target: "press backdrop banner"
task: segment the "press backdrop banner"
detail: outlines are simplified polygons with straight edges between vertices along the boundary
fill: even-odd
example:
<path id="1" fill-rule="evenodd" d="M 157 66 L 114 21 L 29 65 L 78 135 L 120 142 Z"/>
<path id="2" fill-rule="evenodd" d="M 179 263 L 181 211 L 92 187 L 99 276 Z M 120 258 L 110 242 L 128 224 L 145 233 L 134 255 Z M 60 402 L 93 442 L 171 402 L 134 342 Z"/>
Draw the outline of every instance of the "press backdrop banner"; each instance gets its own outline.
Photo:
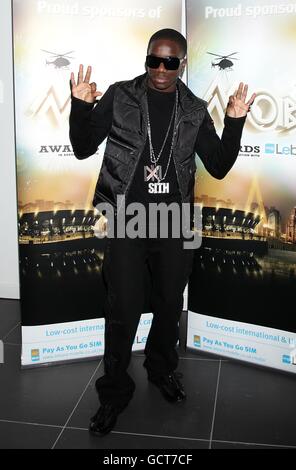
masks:
<path id="1" fill-rule="evenodd" d="M 95 229 L 99 216 L 92 206 L 92 199 L 104 149 L 103 143 L 95 155 L 83 161 L 75 159 L 69 140 L 70 87 L 69 82 L 71 71 L 78 72 L 79 64 L 93 65 L 93 80 L 103 92 L 115 81 L 129 79 L 143 73 L 148 40 L 155 31 L 168 26 L 181 31 L 182 0 L 125 0 L 98 0 L 58 0 L 13 0 L 14 57 L 16 122 L 20 273 L 23 345 L 22 352 L 22 365 L 26 366 L 91 357 L 102 354 L 104 347 L 104 332 L 103 305 L 105 293 L 101 275 L 105 239 L 95 237 Z M 136 337 L 134 349 L 143 349 L 151 322 L 151 311 L 148 301 Z"/>
<path id="2" fill-rule="evenodd" d="M 238 160 L 228 176 L 222 182 L 212 178 L 199 162 L 196 184 L 196 202 L 203 204 L 203 246 L 197 252 L 188 292 L 188 347 L 296 373 L 296 328 L 294 303 L 296 288 L 296 142 L 295 136 L 296 118 L 296 63 L 294 59 L 296 42 L 296 4 L 286 1 L 251 0 L 239 3 L 235 1 L 187 0 L 187 34 L 189 42 L 189 87 L 199 96 L 207 101 L 218 132 L 222 133 L 224 115 L 229 96 L 236 90 L 240 81 L 248 82 L 250 93 L 257 92 L 258 96 L 247 119 Z"/>

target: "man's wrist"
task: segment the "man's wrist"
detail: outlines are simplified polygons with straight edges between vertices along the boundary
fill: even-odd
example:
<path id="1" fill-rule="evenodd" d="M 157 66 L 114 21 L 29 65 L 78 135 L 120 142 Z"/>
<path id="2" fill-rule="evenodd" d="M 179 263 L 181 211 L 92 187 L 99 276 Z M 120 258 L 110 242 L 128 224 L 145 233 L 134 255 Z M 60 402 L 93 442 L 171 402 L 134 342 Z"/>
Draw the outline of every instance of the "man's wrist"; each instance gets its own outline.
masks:
<path id="1" fill-rule="evenodd" d="M 91 103 L 76 97 L 72 95 L 71 98 L 72 103 L 76 106 L 76 105 L 79 106 L 87 108 L 92 108 L 96 102 L 97 101 L 95 101 Z"/>
<path id="2" fill-rule="evenodd" d="M 224 119 L 225 123 L 228 123 L 232 125 L 236 125 L 239 126 L 244 125 L 244 124 L 246 120 L 247 114 L 246 116 L 238 117 L 234 117 L 230 116 L 227 114 L 225 114 L 225 118 Z"/>
<path id="3" fill-rule="evenodd" d="M 231 120 L 245 120 L 247 116 L 247 114 L 243 116 L 237 117 L 231 116 L 226 113 L 225 116 L 226 117 L 230 119 Z"/>

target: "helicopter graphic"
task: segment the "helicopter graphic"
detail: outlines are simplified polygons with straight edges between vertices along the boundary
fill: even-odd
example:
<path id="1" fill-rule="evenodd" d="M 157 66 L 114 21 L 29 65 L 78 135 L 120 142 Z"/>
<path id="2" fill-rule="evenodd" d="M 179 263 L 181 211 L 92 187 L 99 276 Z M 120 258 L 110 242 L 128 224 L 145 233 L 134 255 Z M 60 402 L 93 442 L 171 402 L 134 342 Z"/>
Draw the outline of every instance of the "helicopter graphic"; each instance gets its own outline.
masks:
<path id="1" fill-rule="evenodd" d="M 232 56 L 238 53 L 239 52 L 236 52 L 226 56 L 222 56 L 208 52 L 206 53 L 214 56 L 217 57 L 216 62 L 212 62 L 212 67 L 216 67 L 218 66 L 220 70 L 222 70 L 231 69 L 234 64 L 233 64 L 232 60 L 239 60 L 238 58 L 232 57 Z M 229 59 L 231 57 L 231 60 Z"/>
<path id="2" fill-rule="evenodd" d="M 56 69 L 68 69 L 69 64 L 70 66 L 70 61 L 67 59 L 71 59 L 74 57 L 71 57 L 67 54 L 70 54 L 75 51 L 70 51 L 64 54 L 57 54 L 49 51 L 43 50 L 42 51 L 52 55 L 51 59 L 56 59 L 51 62 L 47 60 L 46 61 L 46 65 L 54 64 L 52 65 L 54 65 Z"/>

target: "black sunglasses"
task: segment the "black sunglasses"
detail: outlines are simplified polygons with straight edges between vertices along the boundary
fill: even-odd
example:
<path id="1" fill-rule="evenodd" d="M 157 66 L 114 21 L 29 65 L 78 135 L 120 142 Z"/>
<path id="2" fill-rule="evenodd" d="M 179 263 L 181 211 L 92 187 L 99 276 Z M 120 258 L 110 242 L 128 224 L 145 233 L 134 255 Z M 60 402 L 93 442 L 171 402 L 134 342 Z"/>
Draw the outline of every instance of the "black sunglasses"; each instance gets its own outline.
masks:
<path id="1" fill-rule="evenodd" d="M 166 69 L 169 70 L 176 70 L 179 68 L 181 60 L 177 57 L 168 57 L 164 58 L 151 55 L 147 55 L 146 58 L 146 63 L 147 67 L 155 69 L 159 68 L 160 64 L 163 63 Z"/>

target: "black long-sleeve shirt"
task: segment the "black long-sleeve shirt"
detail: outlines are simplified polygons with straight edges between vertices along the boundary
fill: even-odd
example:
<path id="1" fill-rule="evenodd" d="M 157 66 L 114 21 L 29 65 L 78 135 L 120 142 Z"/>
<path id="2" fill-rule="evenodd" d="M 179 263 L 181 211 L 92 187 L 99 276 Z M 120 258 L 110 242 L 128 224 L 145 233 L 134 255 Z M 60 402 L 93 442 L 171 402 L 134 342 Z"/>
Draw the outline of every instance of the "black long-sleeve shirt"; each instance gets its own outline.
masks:
<path id="1" fill-rule="evenodd" d="M 72 96 L 72 102 L 70 116 L 70 139 L 75 156 L 79 159 L 84 159 L 92 155 L 96 152 L 99 145 L 103 142 L 110 132 L 112 124 L 113 104 L 114 95 L 116 84 L 112 84 L 96 104 L 92 103 L 88 103 Z M 224 121 L 224 128 L 221 139 L 219 137 L 216 132 L 213 121 L 207 110 L 205 117 L 199 129 L 195 146 L 195 150 L 209 173 L 214 177 L 218 179 L 224 178 L 235 162 L 239 151 L 242 132 L 246 117 L 240 118 L 232 118 L 226 115 Z"/>

